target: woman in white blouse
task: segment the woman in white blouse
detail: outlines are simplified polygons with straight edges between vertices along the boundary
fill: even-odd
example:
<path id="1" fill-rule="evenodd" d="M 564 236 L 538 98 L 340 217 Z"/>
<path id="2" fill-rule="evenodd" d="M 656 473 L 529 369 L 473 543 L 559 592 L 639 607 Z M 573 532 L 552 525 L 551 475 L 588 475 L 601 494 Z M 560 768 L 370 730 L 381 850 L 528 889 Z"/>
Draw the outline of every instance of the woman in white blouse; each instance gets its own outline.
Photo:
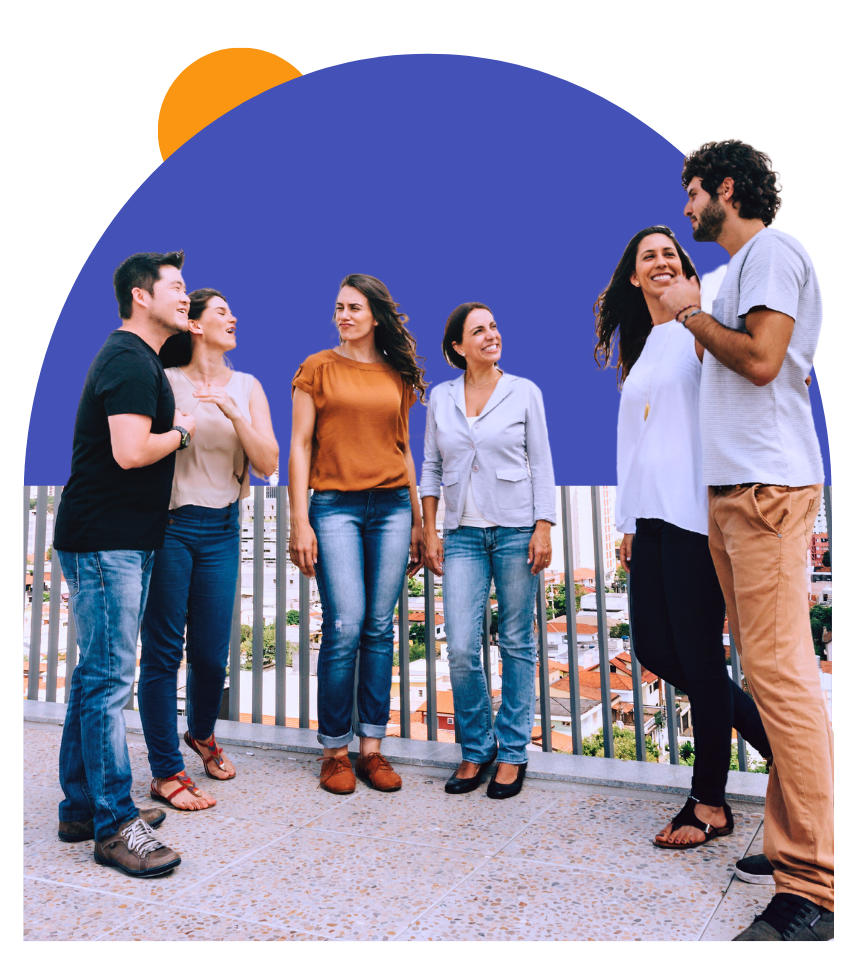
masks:
<path id="1" fill-rule="evenodd" d="M 606 366 L 615 353 L 622 390 L 617 433 L 617 529 L 623 533 L 619 561 L 630 574 L 629 594 L 634 652 L 642 665 L 689 696 L 692 710 L 695 754 L 691 795 L 679 814 L 654 839 L 656 846 L 673 849 L 693 848 L 734 830 L 731 811 L 724 798 L 730 762 L 732 725 L 766 758 L 771 752 L 755 702 L 729 678 L 722 639 L 726 608 L 708 546 L 708 495 L 702 482 L 698 408 L 702 350 L 691 334 L 662 308 L 659 297 L 677 277 L 697 275 L 694 266 L 668 227 L 658 225 L 640 231 L 629 243 L 608 286 L 596 302 L 597 362 Z"/>
<path id="2" fill-rule="evenodd" d="M 448 318 L 442 346 L 447 363 L 465 371 L 459 378 L 436 386 L 430 393 L 420 494 L 424 505 L 425 564 L 442 579 L 454 711 L 462 745 L 463 762 L 445 786 L 447 793 L 464 793 L 477 788 L 488 765 L 497 758 L 498 768 L 486 791 L 491 798 L 509 798 L 522 789 L 534 717 L 536 652 L 533 635 L 533 610 L 539 572 L 549 564 L 551 556 L 550 527 L 556 522 L 554 476 L 541 391 L 531 382 L 498 369 L 503 343 L 491 310 L 481 303 L 471 302 L 458 306 Z M 486 680 L 480 657 L 483 617 L 494 578 L 500 617 L 499 641 L 502 663 L 501 706 L 492 725 L 490 682 Z M 436 514 L 442 483 L 445 491 L 444 544 L 437 535 Z"/>

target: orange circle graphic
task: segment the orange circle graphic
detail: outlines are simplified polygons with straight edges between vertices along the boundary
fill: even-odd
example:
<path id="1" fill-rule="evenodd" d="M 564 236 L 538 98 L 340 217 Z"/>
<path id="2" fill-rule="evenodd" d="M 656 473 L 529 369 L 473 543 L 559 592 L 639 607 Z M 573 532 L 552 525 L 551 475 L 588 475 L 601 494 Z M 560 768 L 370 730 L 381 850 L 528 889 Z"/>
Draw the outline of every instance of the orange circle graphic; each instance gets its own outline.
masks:
<path id="1" fill-rule="evenodd" d="M 258 94 L 302 75 L 296 68 L 282 58 L 262 50 L 251 48 L 228 48 L 205 55 L 188 66 L 174 81 L 165 95 L 160 111 L 158 125 L 158 139 L 161 154 L 164 160 L 201 130 L 224 114 Z"/>

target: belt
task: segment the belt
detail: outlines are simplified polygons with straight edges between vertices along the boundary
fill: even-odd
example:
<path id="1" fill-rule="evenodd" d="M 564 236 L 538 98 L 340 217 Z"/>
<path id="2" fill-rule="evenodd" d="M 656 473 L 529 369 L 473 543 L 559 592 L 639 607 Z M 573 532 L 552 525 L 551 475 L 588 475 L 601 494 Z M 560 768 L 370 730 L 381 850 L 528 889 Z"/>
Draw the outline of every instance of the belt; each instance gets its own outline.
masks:
<path id="1" fill-rule="evenodd" d="M 744 489 L 748 489 L 766 484 L 758 482 L 746 482 L 748 483 L 735 484 L 729 485 L 711 486 L 709 487 L 717 496 Z"/>

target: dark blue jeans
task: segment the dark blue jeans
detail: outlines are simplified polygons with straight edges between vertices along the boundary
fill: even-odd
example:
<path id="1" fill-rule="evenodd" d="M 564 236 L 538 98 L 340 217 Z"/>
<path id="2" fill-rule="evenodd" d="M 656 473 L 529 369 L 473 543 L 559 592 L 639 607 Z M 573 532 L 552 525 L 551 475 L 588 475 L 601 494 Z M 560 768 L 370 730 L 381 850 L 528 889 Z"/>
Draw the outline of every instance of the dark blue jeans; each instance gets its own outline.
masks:
<path id="1" fill-rule="evenodd" d="M 59 757 L 59 780 L 66 799 L 59 804 L 60 821 L 86 822 L 94 817 L 94 835 L 99 841 L 115 833 L 121 825 L 139 815 L 131 797 L 131 768 L 127 748 L 123 711 L 135 678 L 137 642 L 152 569 L 153 552 L 116 550 L 83 553 L 56 551 L 68 586 L 72 611 L 77 629 L 78 663 L 72 676 Z"/>
<path id="2" fill-rule="evenodd" d="M 168 777 L 185 769 L 177 731 L 177 676 L 183 654 L 185 629 L 187 658 L 186 700 L 189 734 L 198 739 L 206 739 L 213 733 L 221 701 L 229 653 L 231 625 L 239 567 L 240 536 L 237 502 L 221 509 L 186 505 L 170 511 L 163 549 L 156 552 L 147 605 L 142 625 L 142 655 L 138 689 L 140 713 L 153 777 Z"/>
<path id="3" fill-rule="evenodd" d="M 411 499 L 407 488 L 350 492 L 331 491 L 313 492 L 308 516 L 318 542 L 317 583 L 323 611 L 322 640 L 317 666 L 318 688 L 318 741 L 326 748 L 346 747 L 353 738 L 352 714 L 356 659 L 360 654 L 357 702 L 359 719 L 358 736 L 384 738 L 390 711 L 390 693 L 393 658 L 393 615 L 406 571 L 412 524 Z"/>

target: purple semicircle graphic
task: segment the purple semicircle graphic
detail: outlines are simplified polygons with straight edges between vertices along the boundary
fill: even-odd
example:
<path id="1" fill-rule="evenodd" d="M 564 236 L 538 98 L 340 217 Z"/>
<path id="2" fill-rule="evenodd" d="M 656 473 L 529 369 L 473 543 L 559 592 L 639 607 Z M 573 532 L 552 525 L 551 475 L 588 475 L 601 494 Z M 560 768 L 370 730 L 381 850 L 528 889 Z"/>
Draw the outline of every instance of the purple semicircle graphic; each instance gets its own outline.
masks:
<path id="1" fill-rule="evenodd" d="M 446 317 L 458 303 L 475 300 L 490 305 L 502 330 L 505 370 L 534 380 L 544 392 L 557 484 L 614 484 L 618 395 L 614 371 L 599 371 L 593 360 L 593 303 L 607 282 L 628 239 L 643 226 L 665 222 L 674 230 L 702 275 L 726 261 L 721 247 L 693 242 L 682 211 L 681 152 L 633 116 L 584 89 L 547 74 L 497 61 L 442 55 L 411 55 L 354 62 L 305 75 L 247 101 L 196 135 L 158 168 L 124 205 L 87 259 L 62 310 L 46 354 L 32 410 L 25 473 L 28 485 L 64 484 L 69 476 L 75 412 L 88 365 L 118 319 L 111 279 L 116 265 L 135 251 L 185 249 L 187 287 L 223 290 L 239 320 L 238 347 L 229 355 L 235 368 L 253 373 L 265 386 L 282 452 L 282 484 L 290 431 L 290 380 L 304 356 L 336 344 L 331 318 L 338 283 L 350 271 L 381 277 L 409 319 L 432 384 L 456 377 L 439 351 Z M 823 410 L 816 378 L 809 391 L 828 478 L 830 462 Z M 426 410 L 417 404 L 411 415 L 412 450 L 419 470 Z"/>

